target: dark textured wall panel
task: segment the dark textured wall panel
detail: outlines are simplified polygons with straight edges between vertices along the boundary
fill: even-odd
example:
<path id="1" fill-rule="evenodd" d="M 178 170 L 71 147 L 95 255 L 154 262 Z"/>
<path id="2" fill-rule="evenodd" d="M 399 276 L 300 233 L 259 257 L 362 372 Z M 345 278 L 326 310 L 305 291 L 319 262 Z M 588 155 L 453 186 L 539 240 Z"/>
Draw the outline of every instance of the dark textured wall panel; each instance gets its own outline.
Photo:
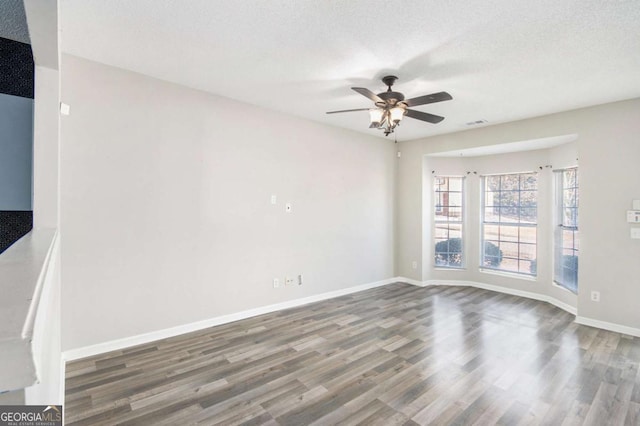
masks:
<path id="1" fill-rule="evenodd" d="M 0 211 L 0 254 L 11 245 L 31 230 L 33 226 L 33 211 Z"/>
<path id="2" fill-rule="evenodd" d="M 3 38 L 0 38 L 0 93 L 29 98 L 33 99 L 34 95 L 34 62 L 30 45 Z"/>

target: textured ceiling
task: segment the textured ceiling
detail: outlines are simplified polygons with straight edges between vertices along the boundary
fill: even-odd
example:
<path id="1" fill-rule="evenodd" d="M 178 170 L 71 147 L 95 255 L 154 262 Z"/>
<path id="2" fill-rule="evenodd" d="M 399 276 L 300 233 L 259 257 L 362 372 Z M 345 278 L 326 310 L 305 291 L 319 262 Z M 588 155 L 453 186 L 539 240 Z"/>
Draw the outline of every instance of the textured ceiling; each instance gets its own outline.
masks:
<path id="1" fill-rule="evenodd" d="M 368 112 L 326 115 L 324 111 L 371 107 L 371 101 L 349 89 L 353 86 L 364 86 L 378 93 L 384 89 L 379 77 L 391 73 L 400 77 L 394 89 L 412 97 L 440 91 L 450 92 L 454 100 L 414 108 L 447 117 L 436 125 L 405 118 L 396 134 L 400 141 L 468 129 L 465 123 L 485 118 L 489 125 L 640 96 L 640 9 L 638 0 L 509 0 L 463 1 L 399 0 L 394 2 L 373 0 L 324 1 L 314 0 L 188 0 L 61 0 L 62 48 L 64 52 L 309 119 L 383 137 L 381 131 L 368 129 Z"/>
<path id="2" fill-rule="evenodd" d="M 30 42 L 24 7 L 22 0 L 0 0 L 0 37 L 29 44 Z"/>

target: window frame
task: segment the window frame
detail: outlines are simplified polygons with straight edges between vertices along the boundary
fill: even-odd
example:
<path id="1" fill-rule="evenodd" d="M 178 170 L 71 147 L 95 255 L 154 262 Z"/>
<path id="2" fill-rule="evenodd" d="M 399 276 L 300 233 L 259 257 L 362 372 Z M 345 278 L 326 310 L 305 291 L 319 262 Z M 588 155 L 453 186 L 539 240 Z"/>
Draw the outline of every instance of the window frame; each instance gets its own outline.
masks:
<path id="1" fill-rule="evenodd" d="M 537 276 L 538 238 L 538 212 L 539 190 L 539 174 L 533 170 L 528 172 L 500 173 L 481 176 L 480 189 L 481 200 L 480 227 L 479 270 L 485 272 L 491 272 L 535 280 Z M 485 263 L 486 255 L 485 249 L 488 242 L 497 246 L 502 251 L 501 243 L 508 244 L 515 244 L 519 247 L 517 257 L 506 257 L 502 254 L 500 264 L 505 259 L 517 260 L 518 271 L 503 268 Z M 516 206 L 495 205 L 487 206 L 487 192 L 518 192 L 518 202 Z M 502 221 L 500 212 L 497 221 L 488 221 L 486 215 L 487 207 L 496 207 L 500 210 L 507 207 L 518 210 L 518 221 Z M 521 216 L 523 209 L 531 209 L 531 206 L 522 206 L 522 192 L 535 192 L 535 222 L 521 222 Z M 502 176 L 518 176 L 518 186 L 517 190 L 510 189 L 502 190 Z M 517 227 L 517 240 L 501 240 L 503 227 Z M 500 189 L 496 191 L 487 191 L 487 178 L 500 177 Z M 531 175 L 535 176 L 535 189 L 522 188 L 522 176 Z M 524 241 L 521 232 L 523 228 L 535 229 L 535 235 L 534 243 Z M 534 255 L 532 259 L 524 258 L 520 249 L 522 245 L 534 245 Z M 486 226 L 497 226 L 497 239 L 486 239 Z M 529 262 L 529 272 L 520 271 L 520 262 Z M 535 261 L 535 272 L 530 272 Z"/>
<path id="2" fill-rule="evenodd" d="M 466 208 L 466 177 L 457 175 L 434 175 L 432 185 L 432 193 L 434 201 L 432 207 L 433 220 L 432 223 L 433 228 L 432 239 L 434 253 L 432 260 L 434 268 L 452 270 L 462 270 L 466 268 L 465 244 L 464 232 L 465 228 Z M 458 265 L 448 262 L 445 264 L 438 264 L 437 259 L 436 245 L 440 242 L 437 238 L 436 231 L 439 225 L 446 225 L 448 239 L 442 241 L 448 241 L 451 229 L 448 226 L 453 224 L 459 226 L 460 230 L 460 264 Z M 447 220 L 438 220 L 437 212 L 442 212 L 445 206 L 440 205 L 439 200 L 439 194 L 444 193 L 458 193 L 458 191 L 451 191 L 449 182 L 447 191 L 436 191 L 438 179 L 460 179 L 460 214 L 458 220 L 451 220 L 451 216 L 447 215 Z M 459 207 L 455 206 L 447 205 L 446 207 Z M 445 252 L 449 254 L 453 252 Z"/>
<path id="3" fill-rule="evenodd" d="M 578 294 L 579 284 L 578 278 L 579 262 L 579 218 L 578 214 L 579 202 L 579 173 L 578 166 L 568 167 L 568 168 L 553 170 L 554 174 L 554 232 L 553 239 L 554 243 L 553 250 L 553 274 L 552 278 L 554 284 L 574 294 Z M 571 276 L 575 277 L 574 287 L 569 283 L 559 279 L 558 272 L 563 271 L 562 278 L 564 278 L 564 271 L 574 269 L 565 267 L 565 251 L 571 250 L 573 259 L 569 263 L 576 266 Z M 566 190 L 575 191 L 575 204 L 570 206 L 565 206 L 565 199 L 564 195 Z M 575 171 L 574 186 L 566 188 L 564 184 L 566 172 Z M 565 209 L 573 209 L 572 219 L 575 224 L 565 225 Z M 564 244 L 564 232 L 571 232 L 571 247 L 567 248 Z"/>

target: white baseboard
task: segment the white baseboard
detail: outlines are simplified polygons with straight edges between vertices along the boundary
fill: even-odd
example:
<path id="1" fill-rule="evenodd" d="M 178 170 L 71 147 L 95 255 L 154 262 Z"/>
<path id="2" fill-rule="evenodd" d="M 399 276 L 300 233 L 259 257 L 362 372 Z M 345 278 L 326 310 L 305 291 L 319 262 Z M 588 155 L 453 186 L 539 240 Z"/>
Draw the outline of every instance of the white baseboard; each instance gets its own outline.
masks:
<path id="1" fill-rule="evenodd" d="M 307 297 L 270 305 L 191 323 L 115 340 L 69 350 L 63 352 L 64 361 L 71 361 L 155 341 L 236 321 L 281 310 L 300 306 L 378 287 L 401 281 L 397 277 L 384 280 L 360 285 Z"/>
<path id="2" fill-rule="evenodd" d="M 571 314 L 576 316 L 576 308 L 549 296 L 535 293 L 472 281 L 452 280 L 433 280 L 421 281 L 403 277 L 396 277 L 384 280 L 279 303 L 178 326 L 79 348 L 64 351 L 62 355 L 61 372 L 63 379 L 65 372 L 65 362 L 75 360 L 151 342 L 256 316 L 333 298 L 366 290 L 398 282 L 424 287 L 435 285 L 462 286 L 474 287 L 551 303 Z M 576 318 L 575 323 L 640 337 L 640 329 L 578 316 Z M 61 395 L 64 395 L 64 380 L 61 382 Z"/>
<path id="3" fill-rule="evenodd" d="M 640 337 L 640 329 L 609 322 L 593 319 L 577 315 L 577 309 L 569 304 L 558 300 L 550 296 L 514 289 L 472 281 L 452 280 L 435 280 L 419 281 L 398 276 L 397 281 L 422 287 L 436 285 L 459 286 L 466 286 L 479 288 L 507 294 L 548 302 L 569 313 L 576 316 L 575 321 L 578 324 L 584 325 L 629 335 L 633 336 Z"/>
<path id="4" fill-rule="evenodd" d="M 63 353 L 60 358 L 60 373 L 59 396 L 59 400 L 58 405 L 65 405 L 65 395 L 66 389 L 65 385 L 66 371 L 66 362 Z"/>
<path id="5" fill-rule="evenodd" d="M 547 302 L 573 315 L 577 314 L 576 308 L 568 304 L 558 300 L 550 296 L 531 292 L 482 283 L 473 281 L 455 280 L 434 280 L 420 281 L 398 277 L 398 281 L 423 287 L 435 285 L 458 286 L 465 286 L 479 288 L 502 293 Z"/>
<path id="6" fill-rule="evenodd" d="M 633 336 L 640 337 L 640 329 L 617 324 L 593 319 L 581 316 L 577 316 L 575 322 L 579 324 L 589 326 Z"/>
<path id="7" fill-rule="evenodd" d="M 428 284 L 425 282 L 404 277 L 396 277 L 396 282 L 400 282 L 410 284 L 415 286 L 424 287 Z"/>

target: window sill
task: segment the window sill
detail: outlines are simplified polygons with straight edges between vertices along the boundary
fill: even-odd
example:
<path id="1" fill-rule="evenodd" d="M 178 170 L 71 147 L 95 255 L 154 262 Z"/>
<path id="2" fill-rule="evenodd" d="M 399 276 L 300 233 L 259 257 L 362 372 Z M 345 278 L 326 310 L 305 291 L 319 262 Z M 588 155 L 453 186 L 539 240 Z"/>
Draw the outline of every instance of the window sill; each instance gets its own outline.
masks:
<path id="1" fill-rule="evenodd" d="M 467 268 L 454 268 L 450 267 L 434 266 L 434 271 L 467 271 Z"/>
<path id="2" fill-rule="evenodd" d="M 579 295 L 577 291 L 575 292 L 559 284 L 555 281 L 552 281 L 552 285 L 557 288 L 561 289 L 575 296 Z"/>
<path id="3" fill-rule="evenodd" d="M 510 278 L 520 279 L 526 281 L 537 282 L 537 277 L 528 275 L 521 274 L 495 270 L 491 269 L 481 268 L 478 270 L 482 273 Z"/>

